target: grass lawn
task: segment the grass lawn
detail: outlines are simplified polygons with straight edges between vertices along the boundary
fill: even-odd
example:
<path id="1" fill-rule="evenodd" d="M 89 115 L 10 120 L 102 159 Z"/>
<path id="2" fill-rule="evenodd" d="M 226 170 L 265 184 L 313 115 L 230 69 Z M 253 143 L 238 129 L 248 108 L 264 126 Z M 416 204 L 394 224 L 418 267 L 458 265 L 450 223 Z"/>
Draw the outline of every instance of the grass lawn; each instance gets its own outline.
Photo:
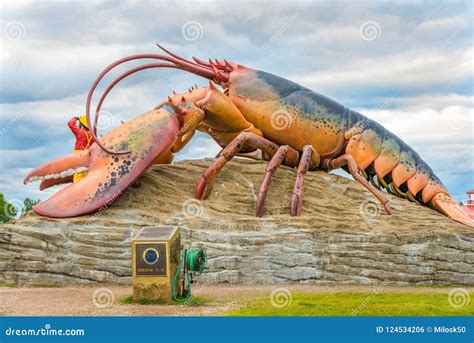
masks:
<path id="1" fill-rule="evenodd" d="M 395 293 L 359 293 L 339 292 L 341 293 L 319 294 L 296 293 L 291 295 L 291 301 L 282 301 L 280 305 L 287 305 L 281 307 L 273 306 L 270 297 L 256 299 L 248 302 L 242 308 L 225 312 L 223 315 L 236 316 L 360 316 L 474 316 L 474 301 L 468 299 L 473 297 L 474 293 L 470 293 L 462 307 L 454 307 L 449 304 L 448 293 Z"/>

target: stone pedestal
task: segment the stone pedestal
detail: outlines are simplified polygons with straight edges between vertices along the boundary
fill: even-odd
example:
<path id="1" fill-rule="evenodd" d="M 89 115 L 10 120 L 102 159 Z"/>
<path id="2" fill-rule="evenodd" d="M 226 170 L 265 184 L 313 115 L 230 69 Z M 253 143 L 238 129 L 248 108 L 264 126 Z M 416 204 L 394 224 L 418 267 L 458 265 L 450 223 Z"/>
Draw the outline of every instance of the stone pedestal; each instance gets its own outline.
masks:
<path id="1" fill-rule="evenodd" d="M 172 299 L 171 290 L 172 282 L 179 264 L 180 252 L 180 235 L 178 227 L 168 226 L 150 226 L 142 229 L 132 241 L 132 272 L 133 300 L 136 302 L 143 300 L 148 301 L 168 301 Z"/>
<path id="2" fill-rule="evenodd" d="M 282 166 L 275 174 L 268 194 L 263 218 L 255 218 L 255 202 L 265 170 L 266 163 L 252 161 L 236 160 L 227 164 L 217 179 L 208 199 L 200 202 L 193 198 L 197 180 L 211 160 L 181 162 L 175 165 L 154 166 L 146 173 L 113 205 L 97 214 L 61 220 L 47 219 L 28 212 L 21 220 L 0 226 L 0 282 L 37 285 L 58 285 L 105 282 L 131 285 L 132 266 L 131 240 L 143 227 L 152 225 L 179 226 L 181 233 L 181 244 L 203 247 L 208 255 L 207 269 L 196 281 L 200 283 L 259 283 L 272 284 L 293 282 L 337 284 L 447 285 L 451 284 L 474 285 L 474 230 L 455 222 L 431 209 L 388 195 L 395 212 L 389 217 L 373 196 L 357 183 L 345 178 L 323 172 L 308 172 L 305 181 L 304 206 L 301 217 L 290 217 L 290 196 L 296 176 L 296 171 Z"/>

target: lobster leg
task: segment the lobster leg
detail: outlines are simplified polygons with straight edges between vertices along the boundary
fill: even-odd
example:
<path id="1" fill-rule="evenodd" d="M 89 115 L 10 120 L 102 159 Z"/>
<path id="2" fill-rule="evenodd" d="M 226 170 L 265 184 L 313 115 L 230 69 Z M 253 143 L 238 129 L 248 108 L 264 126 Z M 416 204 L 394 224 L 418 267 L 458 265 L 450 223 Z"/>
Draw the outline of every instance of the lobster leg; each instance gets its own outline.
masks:
<path id="1" fill-rule="evenodd" d="M 237 154 L 238 157 L 249 158 L 249 159 L 260 160 L 264 160 L 264 158 L 263 154 L 261 150 L 253 150 L 255 151 L 242 153 Z"/>
<path id="2" fill-rule="evenodd" d="M 306 173 L 310 168 L 313 169 L 318 167 L 320 162 L 320 157 L 318 153 L 311 145 L 308 145 L 303 148 L 303 152 L 298 166 L 296 182 L 295 183 L 292 194 L 291 213 L 292 216 L 299 216 L 301 212 L 303 199 L 304 187 L 304 178 Z"/>
<path id="3" fill-rule="evenodd" d="M 241 157 L 250 159 L 259 160 L 264 160 L 263 155 L 261 150 L 253 150 L 255 151 L 240 153 L 236 154 L 237 157 Z M 221 149 L 215 156 L 215 158 L 218 158 L 220 156 L 224 149 Z"/>
<path id="4" fill-rule="evenodd" d="M 278 151 L 278 145 L 252 132 L 242 132 L 232 140 L 223 150 L 220 155 L 206 170 L 199 179 L 195 196 L 198 199 L 205 199 L 208 195 L 215 179 L 225 164 L 238 154 L 242 147 L 247 146 L 262 150 L 272 156 Z"/>
<path id="5" fill-rule="evenodd" d="M 294 149 L 287 145 L 284 145 L 279 147 L 277 152 L 273 156 L 267 165 L 266 169 L 266 173 L 263 181 L 261 185 L 260 191 L 257 199 L 256 212 L 256 217 L 263 217 L 263 207 L 268 189 L 273 175 L 286 157 L 289 163 L 294 163 L 295 166 L 298 159 L 299 153 Z"/>
<path id="6" fill-rule="evenodd" d="M 351 154 L 345 154 L 341 156 L 334 159 L 326 159 L 321 162 L 322 166 L 328 170 L 340 168 L 341 167 L 347 165 L 352 176 L 377 198 L 383 205 L 387 213 L 391 215 L 392 211 L 389 201 L 383 193 L 375 187 L 360 174 L 359 174 L 357 166 L 353 157 Z"/>

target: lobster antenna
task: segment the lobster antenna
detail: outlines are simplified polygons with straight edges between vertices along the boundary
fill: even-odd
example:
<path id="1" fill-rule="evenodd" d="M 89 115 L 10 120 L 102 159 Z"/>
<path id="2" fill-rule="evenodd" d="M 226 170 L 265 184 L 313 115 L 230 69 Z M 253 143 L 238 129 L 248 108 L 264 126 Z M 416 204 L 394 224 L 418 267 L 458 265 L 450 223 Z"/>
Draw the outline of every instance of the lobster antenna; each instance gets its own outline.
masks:
<path id="1" fill-rule="evenodd" d="M 98 121 L 98 117 L 102 106 L 105 99 L 114 86 L 122 80 L 128 76 L 142 70 L 154 68 L 164 67 L 169 68 L 177 68 L 176 66 L 170 63 L 152 63 L 148 64 L 145 64 L 134 68 L 122 74 L 110 83 L 109 85 L 101 96 L 99 100 L 95 111 L 94 122 L 94 128 L 96 128 Z"/>
<path id="2" fill-rule="evenodd" d="M 209 67 L 211 67 L 211 64 L 200 59 L 194 56 L 192 56 L 193 59 L 197 64 Z"/>
<path id="3" fill-rule="evenodd" d="M 91 134 L 98 146 L 99 146 L 105 151 L 111 154 L 125 154 L 131 151 L 120 151 L 116 152 L 109 149 L 104 146 L 97 136 L 97 128 L 98 114 L 96 113 L 93 126 L 91 126 L 90 113 L 90 106 L 93 94 L 98 84 L 105 76 L 108 72 L 117 66 L 129 61 L 141 59 L 157 59 L 163 61 L 169 62 L 169 64 L 163 63 L 160 67 L 174 68 L 190 72 L 195 74 L 212 80 L 221 78 L 223 80 L 229 79 L 227 75 L 214 68 L 212 69 L 204 65 L 198 65 L 166 50 L 163 50 L 171 55 L 169 56 L 160 55 L 154 54 L 142 54 L 125 57 L 114 62 L 104 69 L 95 80 L 88 93 L 86 104 L 86 116 L 89 127 L 92 127 Z M 117 82 L 129 75 L 140 70 L 151 68 L 148 64 L 147 67 L 142 69 L 133 68 L 130 73 L 126 72 L 124 76 L 117 81 Z"/>
<path id="4" fill-rule="evenodd" d="M 198 65 L 197 64 L 191 61 L 189 61 L 182 57 L 176 54 L 175 54 L 168 50 L 158 43 L 156 43 L 157 47 L 169 55 L 177 59 L 188 63 L 192 63 L 196 65 Z"/>

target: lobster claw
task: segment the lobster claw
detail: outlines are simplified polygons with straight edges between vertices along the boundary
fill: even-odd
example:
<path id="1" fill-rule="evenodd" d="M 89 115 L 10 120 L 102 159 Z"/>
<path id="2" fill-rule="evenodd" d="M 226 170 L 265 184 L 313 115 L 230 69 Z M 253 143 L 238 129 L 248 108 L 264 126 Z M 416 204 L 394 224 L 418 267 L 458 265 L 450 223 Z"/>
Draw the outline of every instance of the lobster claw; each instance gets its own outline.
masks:
<path id="1" fill-rule="evenodd" d="M 104 135 L 102 139 L 106 146 L 118 150 L 130 150 L 129 154 L 117 155 L 109 154 L 101 149 L 94 143 L 89 149 L 48 162 L 31 171 L 24 179 L 25 184 L 32 181 L 42 180 L 40 188 L 43 189 L 58 183 L 70 182 L 72 174 L 88 171 L 87 176 L 72 184 L 60 190 L 47 199 L 41 202 L 33 208 L 35 212 L 41 215 L 54 218 L 64 218 L 82 215 L 107 208 L 114 201 L 121 196 L 126 189 L 146 171 L 153 161 L 169 151 L 178 136 L 180 125 L 179 118 L 169 109 L 162 107 L 148 112 L 126 123 Z"/>

